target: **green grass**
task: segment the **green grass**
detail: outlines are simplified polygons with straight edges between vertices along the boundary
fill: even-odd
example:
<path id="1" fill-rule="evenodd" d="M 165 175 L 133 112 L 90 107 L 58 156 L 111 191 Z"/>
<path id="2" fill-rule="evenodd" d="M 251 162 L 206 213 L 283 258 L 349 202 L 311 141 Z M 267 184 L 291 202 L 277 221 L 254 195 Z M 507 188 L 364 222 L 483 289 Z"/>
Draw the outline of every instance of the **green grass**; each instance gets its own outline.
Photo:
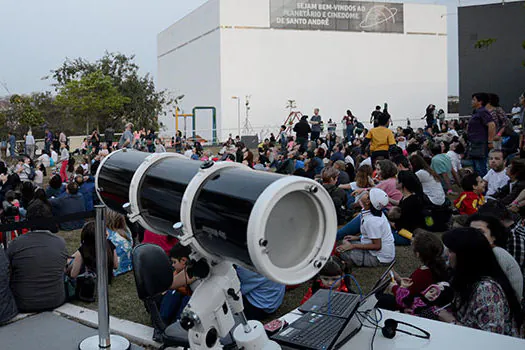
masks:
<path id="1" fill-rule="evenodd" d="M 145 309 L 142 302 L 138 299 L 133 273 L 128 273 L 114 278 L 109 287 L 109 303 L 110 315 L 116 317 L 151 326 L 150 318 Z M 409 247 L 396 247 L 396 264 L 395 269 L 401 276 L 410 276 L 408 275 L 420 265 Z M 311 283 L 307 282 L 292 290 L 287 291 L 282 305 L 270 319 L 279 317 L 296 308 L 300 303 L 310 284 Z M 353 274 L 363 289 L 364 294 L 368 291 L 384 271 L 385 267 L 379 267 L 375 268 L 354 268 Z M 68 252 L 70 254 L 74 253 L 78 248 L 80 244 L 80 230 L 66 232 L 62 231 L 58 234 L 63 237 L 66 241 Z M 73 303 L 77 305 L 96 310 L 98 304 L 75 301 Z"/>

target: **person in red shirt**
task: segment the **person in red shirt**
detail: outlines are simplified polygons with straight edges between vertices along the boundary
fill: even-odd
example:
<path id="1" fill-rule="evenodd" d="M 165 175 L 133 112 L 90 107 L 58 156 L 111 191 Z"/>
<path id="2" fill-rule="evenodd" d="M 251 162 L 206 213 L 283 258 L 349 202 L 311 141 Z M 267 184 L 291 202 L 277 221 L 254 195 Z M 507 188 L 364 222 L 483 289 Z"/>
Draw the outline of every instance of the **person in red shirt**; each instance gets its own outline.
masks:
<path id="1" fill-rule="evenodd" d="M 345 292 L 349 292 L 354 293 L 348 287 L 344 279 L 346 268 L 344 262 L 335 256 L 332 256 L 321 270 L 318 276 L 312 283 L 312 285 L 304 296 L 301 305 L 311 298 L 319 289 L 329 289 L 332 287 L 332 291 Z"/>
<path id="2" fill-rule="evenodd" d="M 443 281 L 448 281 L 449 278 L 445 261 L 443 257 L 443 245 L 440 239 L 435 234 L 420 229 L 416 229 L 412 243 L 412 248 L 415 255 L 422 265 L 413 272 L 409 278 L 403 278 L 394 272 L 394 279 L 385 291 L 392 294 L 375 295 L 378 299 L 377 307 L 396 311 L 410 308 L 415 297 L 419 296 L 421 293 L 431 285 Z"/>
<path id="3" fill-rule="evenodd" d="M 467 175 L 462 179 L 461 184 L 464 191 L 454 202 L 454 206 L 458 209 L 461 215 L 471 215 L 477 213 L 479 207 L 485 203 L 485 199 L 483 195 L 485 188 L 485 183 L 481 177 L 476 173 L 472 173 Z"/>

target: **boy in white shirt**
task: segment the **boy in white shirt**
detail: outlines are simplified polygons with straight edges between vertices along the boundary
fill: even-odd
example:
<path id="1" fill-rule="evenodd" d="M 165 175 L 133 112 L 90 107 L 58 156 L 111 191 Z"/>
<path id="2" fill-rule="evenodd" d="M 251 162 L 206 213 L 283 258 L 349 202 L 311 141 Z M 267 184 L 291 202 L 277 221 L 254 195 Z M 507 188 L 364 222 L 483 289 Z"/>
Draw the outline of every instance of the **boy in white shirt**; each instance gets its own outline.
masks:
<path id="1" fill-rule="evenodd" d="M 490 199 L 492 195 L 496 193 L 498 189 L 506 185 L 510 179 L 507 175 L 505 170 L 504 161 L 504 156 L 502 151 L 493 149 L 489 154 L 489 165 L 490 169 L 483 179 L 483 180 L 487 182 L 487 190 L 486 197 Z"/>
<path id="2" fill-rule="evenodd" d="M 362 195 L 358 197 L 357 201 L 363 209 L 361 219 L 360 235 L 344 237 L 343 242 L 336 248 L 342 259 L 351 265 L 355 266 L 372 267 L 390 263 L 395 259 L 395 248 L 394 239 L 389 222 L 382 211 L 389 202 L 387 194 L 383 191 L 373 187 L 370 191 L 364 191 Z"/>

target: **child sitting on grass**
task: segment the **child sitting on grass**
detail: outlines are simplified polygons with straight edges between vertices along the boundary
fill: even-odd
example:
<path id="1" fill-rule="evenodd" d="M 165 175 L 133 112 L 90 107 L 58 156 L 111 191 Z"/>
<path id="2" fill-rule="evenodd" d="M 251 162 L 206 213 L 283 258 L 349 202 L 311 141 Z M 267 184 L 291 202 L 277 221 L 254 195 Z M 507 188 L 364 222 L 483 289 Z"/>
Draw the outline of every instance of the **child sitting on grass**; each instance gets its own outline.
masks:
<path id="1" fill-rule="evenodd" d="M 460 215 L 471 215 L 477 212 L 479 207 L 485 203 L 485 198 L 483 194 L 485 190 L 485 183 L 481 177 L 476 173 L 472 173 L 467 175 L 462 179 L 461 184 L 464 191 L 454 202 L 454 206 L 458 209 Z"/>
<path id="2" fill-rule="evenodd" d="M 166 324 L 170 324 L 179 319 L 183 309 L 189 301 L 191 293 L 188 286 L 185 285 L 181 287 L 173 290 L 168 290 L 162 299 L 160 310 L 160 314 L 163 320 Z M 174 276 L 175 276 L 185 269 L 190 260 L 191 249 L 190 248 L 179 243 L 177 243 L 170 251 L 169 255 L 172 262 Z"/>
<path id="3" fill-rule="evenodd" d="M 332 288 L 332 291 L 345 292 L 353 293 L 347 284 L 348 280 L 345 281 L 346 270 L 346 264 L 336 256 L 332 256 L 321 270 L 302 300 L 301 305 L 311 298 L 319 289 L 328 289 Z"/>

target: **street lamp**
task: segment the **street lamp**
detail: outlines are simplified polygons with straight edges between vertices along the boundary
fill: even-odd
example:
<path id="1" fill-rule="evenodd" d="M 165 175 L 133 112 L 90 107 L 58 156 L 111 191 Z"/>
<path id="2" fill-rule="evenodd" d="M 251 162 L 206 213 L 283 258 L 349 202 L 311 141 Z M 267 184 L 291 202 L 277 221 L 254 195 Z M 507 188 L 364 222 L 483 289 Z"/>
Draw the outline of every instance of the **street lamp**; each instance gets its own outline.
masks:
<path id="1" fill-rule="evenodd" d="M 241 100 L 239 96 L 232 96 L 232 100 L 233 99 L 237 100 L 238 118 L 238 132 L 239 138 L 241 134 L 240 119 L 240 104 Z"/>

